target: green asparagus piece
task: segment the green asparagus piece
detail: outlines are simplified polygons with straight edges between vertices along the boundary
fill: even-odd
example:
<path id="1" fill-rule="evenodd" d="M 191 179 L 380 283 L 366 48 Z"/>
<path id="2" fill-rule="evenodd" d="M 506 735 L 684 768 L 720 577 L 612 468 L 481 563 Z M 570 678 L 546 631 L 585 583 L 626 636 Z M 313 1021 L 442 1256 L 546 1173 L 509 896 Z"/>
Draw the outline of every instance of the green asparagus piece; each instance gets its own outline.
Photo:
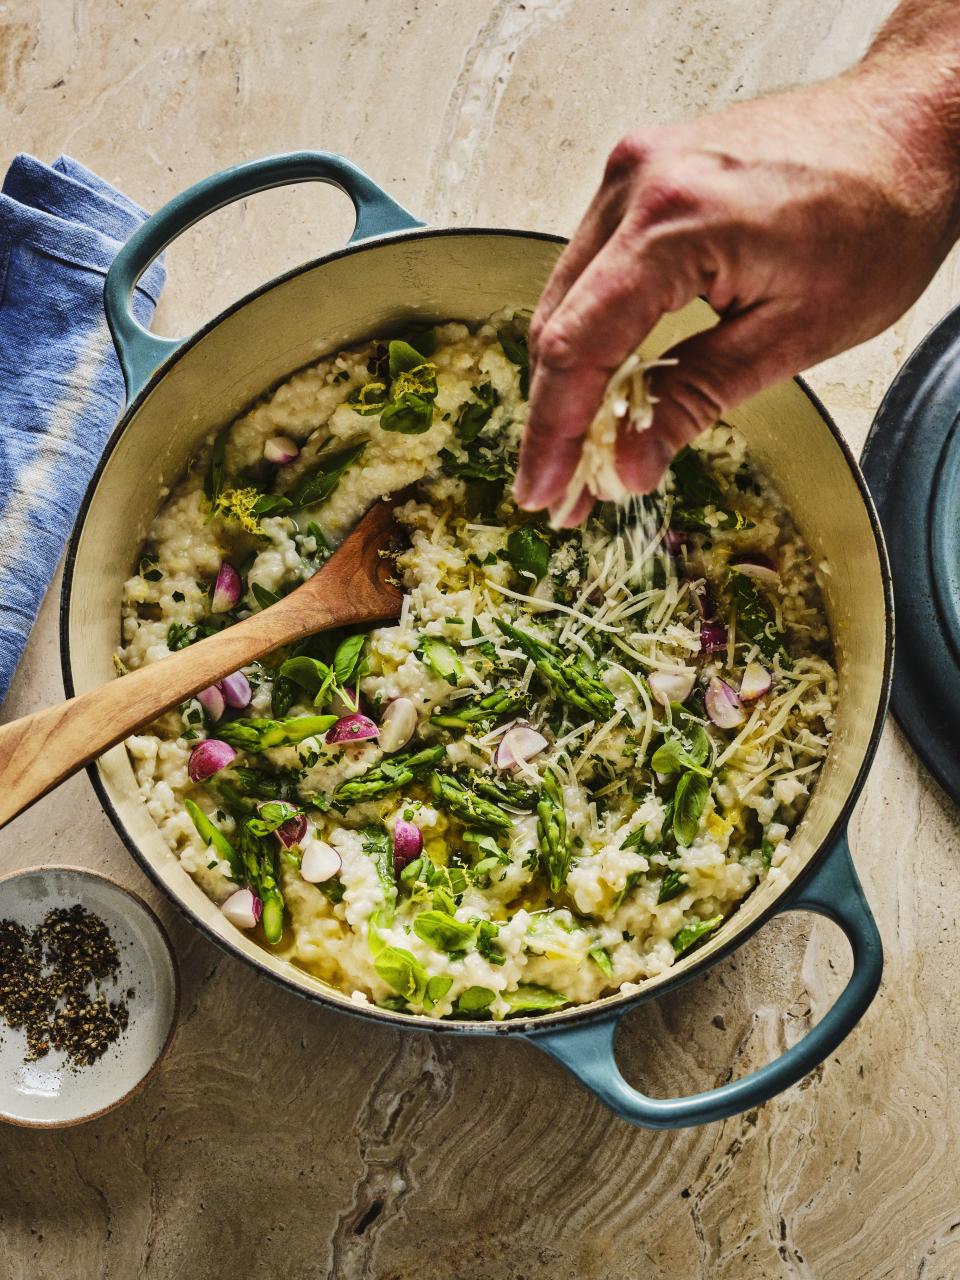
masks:
<path id="1" fill-rule="evenodd" d="M 395 915 L 397 892 L 391 840 L 386 830 L 381 827 L 370 826 L 362 829 L 361 834 L 364 852 L 373 858 L 383 894 L 384 903 L 371 919 L 371 925 L 386 927 L 392 923 Z"/>
<path id="2" fill-rule="evenodd" d="M 468 790 L 452 775 L 436 772 L 431 777 L 431 789 L 436 802 L 468 823 L 485 829 L 508 830 L 512 827 L 512 818 L 496 805 Z"/>
<path id="3" fill-rule="evenodd" d="M 337 717 L 332 715 L 298 716 L 280 720 L 265 718 L 240 719 L 217 726 L 216 736 L 238 749 L 253 753 L 257 753 L 281 746 L 295 745 L 310 737 L 322 734 L 336 723 Z"/>
<path id="4" fill-rule="evenodd" d="M 677 958 L 681 957 L 699 945 L 723 923 L 723 915 L 718 915 L 707 920 L 698 921 L 681 929 L 671 940 Z"/>
<path id="5" fill-rule="evenodd" d="M 185 799 L 184 805 L 205 845 L 213 849 L 230 864 L 232 878 L 239 883 L 242 881 L 243 871 L 242 862 L 233 845 L 205 813 L 191 799 Z"/>
<path id="6" fill-rule="evenodd" d="M 614 713 L 615 697 L 603 683 L 587 673 L 580 658 L 565 659 L 558 649 L 499 619 L 494 620 L 503 634 L 513 641 L 533 662 L 542 677 L 561 700 L 583 711 L 591 717 L 606 720 Z"/>
<path id="7" fill-rule="evenodd" d="M 733 572 L 730 579 L 737 611 L 737 627 L 744 638 L 757 646 L 766 659 L 772 663 L 778 656 L 782 665 L 787 665 L 787 658 L 780 635 L 776 629 L 776 621 L 772 607 L 751 578 L 744 574 Z"/>
<path id="8" fill-rule="evenodd" d="M 431 717 L 430 723 L 438 727 L 466 729 L 502 717 L 512 715 L 523 708 L 525 701 L 523 693 L 518 690 L 499 689 L 476 702 L 462 702 L 447 710 L 443 714 Z"/>
<path id="9" fill-rule="evenodd" d="M 541 795 L 537 807 L 537 834 L 540 851 L 541 867 L 553 892 L 558 892 L 562 889 L 569 869 L 570 853 L 567 841 L 566 820 L 561 788 L 555 773 L 549 767 L 544 773 Z"/>
<path id="10" fill-rule="evenodd" d="M 267 941 L 274 946 L 282 939 L 284 901 L 279 886 L 277 859 L 277 843 L 274 839 L 257 835 L 248 820 L 240 826 L 239 845 L 246 879 L 249 886 L 262 902 L 261 924 Z"/>
<path id="11" fill-rule="evenodd" d="M 505 778 L 493 779 L 487 777 L 473 770 L 470 775 L 470 785 L 475 792 L 497 804 L 531 811 L 535 806 L 539 795 L 538 791 L 516 780 Z"/>
<path id="12" fill-rule="evenodd" d="M 368 801 L 405 787 L 419 775 L 437 763 L 445 756 L 446 748 L 441 743 L 413 753 L 399 754 L 383 760 L 377 765 L 360 776 L 349 779 L 335 788 L 331 798 L 333 804 L 340 806 Z"/>

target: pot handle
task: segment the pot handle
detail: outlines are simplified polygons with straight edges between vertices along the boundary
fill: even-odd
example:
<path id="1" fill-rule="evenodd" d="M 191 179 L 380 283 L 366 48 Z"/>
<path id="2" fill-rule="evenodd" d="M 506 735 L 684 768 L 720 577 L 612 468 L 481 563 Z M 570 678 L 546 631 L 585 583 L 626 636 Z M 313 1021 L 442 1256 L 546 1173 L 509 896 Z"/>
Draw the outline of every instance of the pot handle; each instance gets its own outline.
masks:
<path id="1" fill-rule="evenodd" d="M 150 333 L 131 315 L 130 302 L 135 284 L 149 265 L 175 238 L 204 217 L 237 200 L 274 187 L 308 181 L 328 182 L 348 194 L 356 210 L 356 222 L 348 243 L 400 230 L 424 226 L 358 167 L 335 153 L 302 151 L 277 155 L 237 165 L 205 178 L 174 197 L 137 229 L 119 252 L 106 277 L 104 295 L 105 311 L 124 375 L 128 401 L 133 399 L 159 366 L 179 348 L 184 339 L 163 338 Z"/>
<path id="2" fill-rule="evenodd" d="M 716 1121 L 762 1104 L 801 1079 L 832 1053 L 862 1017 L 877 991 L 882 973 L 882 945 L 877 926 L 858 880 L 844 832 L 805 884 L 784 904 L 783 910 L 811 910 L 830 919 L 844 931 L 853 951 L 853 973 L 837 1001 L 816 1026 L 775 1061 L 718 1088 L 684 1098 L 658 1099 L 641 1094 L 627 1083 L 615 1062 L 614 1037 L 622 1012 L 581 1025 L 526 1033 L 530 1042 L 550 1054 L 620 1117 L 642 1127 L 657 1129 L 681 1128 Z"/>

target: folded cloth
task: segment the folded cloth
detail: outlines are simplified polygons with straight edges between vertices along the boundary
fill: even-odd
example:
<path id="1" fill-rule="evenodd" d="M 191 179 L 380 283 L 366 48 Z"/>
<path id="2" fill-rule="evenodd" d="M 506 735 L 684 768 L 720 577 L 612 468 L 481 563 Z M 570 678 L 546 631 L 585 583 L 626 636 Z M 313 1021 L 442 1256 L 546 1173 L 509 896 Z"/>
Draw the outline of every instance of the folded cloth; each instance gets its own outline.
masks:
<path id="1" fill-rule="evenodd" d="M 121 245 L 148 215 L 142 209 L 77 162 L 63 155 L 50 167 L 25 154 L 13 160 L 0 192 L 0 702 L 4 697 L 78 511 L 86 487 L 124 402 L 123 382 L 103 310 L 103 279 Z M 143 324 L 150 321 L 164 281 L 164 268 L 158 261 L 143 275 L 133 296 L 132 311 Z"/>

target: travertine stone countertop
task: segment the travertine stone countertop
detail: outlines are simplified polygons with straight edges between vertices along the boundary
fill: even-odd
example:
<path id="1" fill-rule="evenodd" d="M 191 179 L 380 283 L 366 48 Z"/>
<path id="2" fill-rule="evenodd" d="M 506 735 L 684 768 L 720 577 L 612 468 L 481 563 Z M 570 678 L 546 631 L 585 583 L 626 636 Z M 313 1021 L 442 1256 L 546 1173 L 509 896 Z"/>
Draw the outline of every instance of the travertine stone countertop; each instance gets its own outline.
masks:
<path id="1" fill-rule="evenodd" d="M 127 1107 L 87 1127 L 49 1135 L 0 1127 L 0 1280 L 354 1278 L 437 1280 L 868 1280 L 960 1276 L 956 1063 L 960 1049 L 960 827 L 956 814 L 890 725 L 850 831 L 857 861 L 888 951 L 882 992 L 860 1027 L 818 1073 L 759 1112 L 682 1134 L 638 1132 L 611 1116 L 549 1059 L 521 1044 L 398 1035 L 311 1007 L 266 983 L 198 937 L 135 868 L 82 777 L 72 780 L 0 835 L 0 870 L 47 860 L 98 866 L 145 895 L 168 924 L 182 965 L 184 996 L 180 1032 L 162 1075 Z M 525 0 L 202 0 L 10 0 L 0 5 L 0 160 L 23 148 L 49 160 L 65 149 L 152 208 L 189 183 L 234 161 L 303 146 L 348 154 L 415 212 L 433 222 L 572 231 L 617 137 L 639 122 L 666 121 L 839 70 L 863 49 L 890 0 Z M 620 1050 L 629 1077 L 655 1093 L 698 1091 L 768 1060 L 824 1010 L 848 969 L 841 939 L 832 926 L 804 917 L 775 921 L 707 976 L 629 1018 Z M 174 247 L 158 328 L 181 333 L 286 266 L 338 246 L 350 230 L 347 203 L 330 188 L 274 192 L 217 215 Z M 857 450 L 892 374 L 933 322 L 960 298 L 960 260 L 954 255 L 910 315 L 880 339 L 813 372 L 812 381 Z M 60 697 L 56 590 L 47 601 L 3 716 L 20 716 Z"/>

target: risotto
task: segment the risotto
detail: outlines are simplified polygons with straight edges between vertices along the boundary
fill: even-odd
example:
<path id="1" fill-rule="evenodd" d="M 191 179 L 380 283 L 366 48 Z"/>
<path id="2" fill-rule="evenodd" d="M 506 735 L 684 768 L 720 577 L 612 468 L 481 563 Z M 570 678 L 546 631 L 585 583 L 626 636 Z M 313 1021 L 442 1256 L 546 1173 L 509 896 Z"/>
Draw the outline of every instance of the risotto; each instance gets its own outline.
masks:
<path id="1" fill-rule="evenodd" d="M 514 507 L 510 494 L 525 411 L 527 356 L 523 320 L 504 313 L 475 330 L 450 322 L 340 353 L 296 374 L 211 440 L 165 498 L 123 597 L 120 671 L 147 664 L 269 605 L 312 575 L 375 499 L 414 486 L 396 516 L 409 538 L 396 563 L 405 594 L 401 618 L 393 625 L 314 636 L 230 676 L 127 742 L 144 802 L 181 864 L 235 925 L 356 1000 L 435 1017 L 506 1018 L 586 1002 L 662 973 L 716 932 L 741 900 L 783 860 L 827 750 L 837 689 L 830 639 L 813 563 L 772 483 L 753 467 L 738 431 L 721 423 L 675 459 L 662 494 L 631 507 L 599 502 L 581 528 L 559 531 Z"/>

